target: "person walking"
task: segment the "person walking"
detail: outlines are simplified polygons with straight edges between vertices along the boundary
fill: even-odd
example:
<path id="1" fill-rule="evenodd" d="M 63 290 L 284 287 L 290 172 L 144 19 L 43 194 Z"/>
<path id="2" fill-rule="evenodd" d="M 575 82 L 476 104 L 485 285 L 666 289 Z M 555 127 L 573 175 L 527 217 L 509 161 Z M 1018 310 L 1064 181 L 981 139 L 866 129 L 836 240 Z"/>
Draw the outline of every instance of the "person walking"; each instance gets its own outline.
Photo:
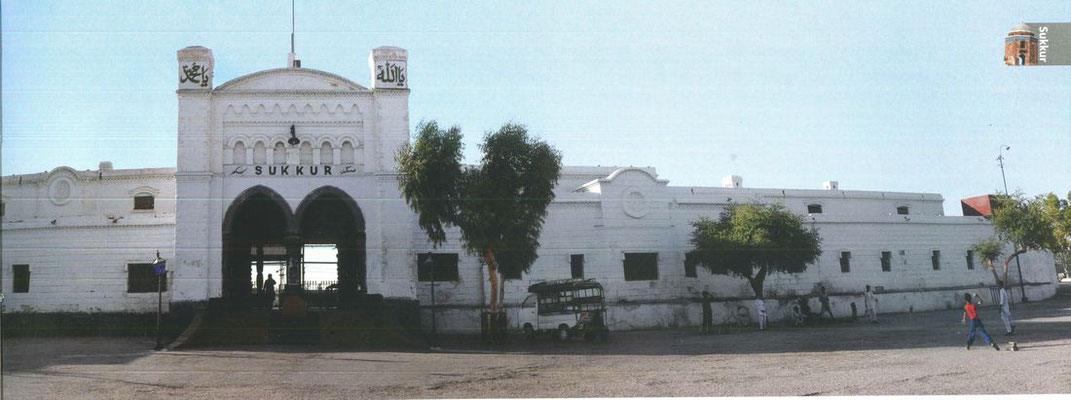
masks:
<path id="1" fill-rule="evenodd" d="M 1000 315 L 1006 331 L 1006 336 L 1010 336 L 1014 334 L 1015 327 L 1010 310 L 1010 296 L 1003 281 L 998 280 L 1000 304 Z"/>
<path id="2" fill-rule="evenodd" d="M 275 291 L 276 281 L 273 279 L 272 274 L 268 274 L 267 278 L 264 282 L 264 295 L 266 298 L 269 310 L 273 307 L 275 299 Z"/>
<path id="3" fill-rule="evenodd" d="M 990 344 L 993 349 L 1000 350 L 999 346 L 993 341 L 983 325 L 982 321 L 978 315 L 974 302 L 970 293 L 965 293 L 964 298 L 965 302 L 964 311 L 961 323 L 969 323 L 968 327 L 969 331 L 967 339 L 967 350 L 971 349 L 976 333 L 980 333 L 985 342 Z"/>
<path id="4" fill-rule="evenodd" d="M 767 315 L 766 306 L 764 301 L 761 297 L 757 297 L 755 301 L 755 305 L 757 310 L 758 318 L 759 330 L 765 330 L 767 323 Z"/>
<path id="5" fill-rule="evenodd" d="M 832 313 L 829 299 L 826 293 L 824 286 L 820 286 L 819 300 L 821 305 L 821 309 L 819 313 L 819 317 L 822 317 L 823 313 L 828 313 L 829 317 L 831 321 L 835 321 L 835 318 Z"/>
<path id="6" fill-rule="evenodd" d="M 865 290 L 865 304 L 866 312 L 870 319 L 870 323 L 877 323 L 878 321 L 877 312 L 878 314 L 877 300 L 872 290 L 870 285 L 866 285 Z"/>
<path id="7" fill-rule="evenodd" d="M 708 291 L 702 291 L 702 322 L 701 333 L 713 333 L 712 314 L 712 297 Z"/>

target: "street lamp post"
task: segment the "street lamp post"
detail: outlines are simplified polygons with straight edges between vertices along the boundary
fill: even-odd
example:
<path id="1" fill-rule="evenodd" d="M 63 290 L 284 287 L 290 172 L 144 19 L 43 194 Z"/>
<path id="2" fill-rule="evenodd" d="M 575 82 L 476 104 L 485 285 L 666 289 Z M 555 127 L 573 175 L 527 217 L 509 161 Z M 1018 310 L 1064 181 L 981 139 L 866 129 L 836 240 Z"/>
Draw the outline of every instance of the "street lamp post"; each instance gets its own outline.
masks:
<path id="1" fill-rule="evenodd" d="M 432 336 L 431 343 L 431 347 L 438 347 L 437 338 L 436 303 L 435 288 L 436 284 L 435 275 L 435 264 L 433 260 L 433 253 L 427 252 L 425 260 L 423 264 L 430 274 L 431 302 L 431 319 L 432 323 L 431 336 Z"/>
<path id="2" fill-rule="evenodd" d="M 1001 145 L 997 158 L 1001 171 L 1003 184 L 1006 196 L 1010 196 L 1007 185 L 1004 169 L 1004 159 L 1002 152 L 1006 150 L 1010 150 L 1010 146 L 1006 145 Z M 1023 303 L 1028 303 L 1029 301 L 1025 293 L 1025 288 L 1022 275 L 1021 266 L 1018 253 L 1015 258 L 1018 273 L 1021 292 L 1021 298 Z"/>
<path id="3" fill-rule="evenodd" d="M 158 295 L 158 309 L 156 321 L 156 338 L 154 350 L 160 351 L 163 347 L 161 341 L 161 330 L 162 308 L 162 290 L 163 282 L 166 272 L 166 261 L 160 257 L 159 250 L 156 253 L 156 259 L 153 261 L 152 266 L 154 272 L 157 277 Z"/>

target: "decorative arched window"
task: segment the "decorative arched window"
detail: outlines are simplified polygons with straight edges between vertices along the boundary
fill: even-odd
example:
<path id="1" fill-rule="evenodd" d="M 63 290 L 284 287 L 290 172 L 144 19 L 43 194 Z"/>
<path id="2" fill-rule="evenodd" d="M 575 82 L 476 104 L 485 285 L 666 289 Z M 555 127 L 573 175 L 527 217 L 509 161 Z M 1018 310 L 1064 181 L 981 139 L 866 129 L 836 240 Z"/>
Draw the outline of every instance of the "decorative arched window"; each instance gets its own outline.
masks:
<path id="1" fill-rule="evenodd" d="M 341 153 L 340 160 L 342 164 L 354 164 L 354 147 L 350 141 L 344 141 L 341 147 Z"/>
<path id="2" fill-rule="evenodd" d="M 246 164 L 246 147 L 242 141 L 237 141 L 234 146 L 233 151 L 233 164 Z"/>
<path id="3" fill-rule="evenodd" d="M 329 143 L 325 142 L 322 145 L 320 149 L 320 163 L 325 165 L 329 165 L 333 163 L 333 150 Z"/>
<path id="4" fill-rule="evenodd" d="M 309 142 L 303 142 L 300 147 L 299 154 L 299 163 L 303 165 L 308 165 L 313 163 L 313 150 Z"/>
<path id="5" fill-rule="evenodd" d="M 286 152 L 285 147 L 282 142 L 277 142 L 274 147 L 273 154 L 273 164 L 279 165 L 286 164 Z"/>
<path id="6" fill-rule="evenodd" d="M 253 160 L 254 164 L 261 165 L 266 163 L 266 147 L 263 141 L 257 141 L 254 146 L 253 156 Z"/>

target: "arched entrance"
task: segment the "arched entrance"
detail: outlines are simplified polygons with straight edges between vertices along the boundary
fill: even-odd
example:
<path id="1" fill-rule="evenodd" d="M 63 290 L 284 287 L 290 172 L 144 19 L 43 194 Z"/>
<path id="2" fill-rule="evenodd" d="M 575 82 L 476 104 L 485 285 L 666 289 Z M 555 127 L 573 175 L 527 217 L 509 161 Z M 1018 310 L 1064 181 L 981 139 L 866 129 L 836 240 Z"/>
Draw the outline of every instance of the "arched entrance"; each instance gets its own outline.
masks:
<path id="1" fill-rule="evenodd" d="M 296 225 L 303 244 L 334 245 L 337 250 L 337 276 L 340 299 L 345 303 L 359 293 L 365 293 L 367 288 L 365 254 L 365 222 L 360 208 L 350 196 L 336 187 L 323 186 L 308 194 L 298 207 L 295 215 Z"/>
<path id="2" fill-rule="evenodd" d="M 331 262 L 336 268 L 332 290 L 337 290 L 337 300 L 346 305 L 358 294 L 366 292 L 365 247 L 365 223 L 362 212 L 354 200 L 342 190 L 329 186 L 318 188 L 306 196 L 294 213 L 279 194 L 264 186 L 254 186 L 237 197 L 228 209 L 223 222 L 223 297 L 239 304 L 258 304 L 256 294 L 262 293 L 262 286 L 267 274 L 274 273 L 273 279 L 289 293 L 304 293 L 306 289 L 323 289 L 323 287 L 304 287 L 309 285 L 305 278 L 306 264 L 303 252 L 313 245 L 326 245 L 336 252 L 336 259 Z"/>
<path id="3" fill-rule="evenodd" d="M 256 186 L 246 190 L 233 201 L 224 218 L 223 225 L 223 263 L 222 274 L 223 298 L 242 301 L 249 298 L 261 289 L 265 277 L 264 267 L 265 263 L 289 265 L 292 257 L 287 248 L 297 243 L 296 231 L 293 226 L 293 215 L 288 204 L 278 193 L 264 186 Z M 251 268 L 257 268 L 257 278 L 251 278 Z M 277 282 L 283 277 L 275 276 Z"/>

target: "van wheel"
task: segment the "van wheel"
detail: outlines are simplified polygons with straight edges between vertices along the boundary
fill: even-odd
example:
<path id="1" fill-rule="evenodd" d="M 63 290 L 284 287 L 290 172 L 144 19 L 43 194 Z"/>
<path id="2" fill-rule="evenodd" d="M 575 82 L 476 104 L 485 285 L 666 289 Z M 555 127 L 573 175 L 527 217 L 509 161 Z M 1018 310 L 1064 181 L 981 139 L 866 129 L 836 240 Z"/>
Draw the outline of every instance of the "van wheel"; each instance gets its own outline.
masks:
<path id="1" fill-rule="evenodd" d="M 563 324 L 558 327 L 558 340 L 562 342 L 568 341 L 569 337 L 569 330 L 567 325 Z"/>
<path id="2" fill-rule="evenodd" d="M 530 341 L 534 340 L 535 336 L 535 332 L 533 327 L 530 323 L 526 323 L 523 328 L 524 336 L 526 340 Z"/>

